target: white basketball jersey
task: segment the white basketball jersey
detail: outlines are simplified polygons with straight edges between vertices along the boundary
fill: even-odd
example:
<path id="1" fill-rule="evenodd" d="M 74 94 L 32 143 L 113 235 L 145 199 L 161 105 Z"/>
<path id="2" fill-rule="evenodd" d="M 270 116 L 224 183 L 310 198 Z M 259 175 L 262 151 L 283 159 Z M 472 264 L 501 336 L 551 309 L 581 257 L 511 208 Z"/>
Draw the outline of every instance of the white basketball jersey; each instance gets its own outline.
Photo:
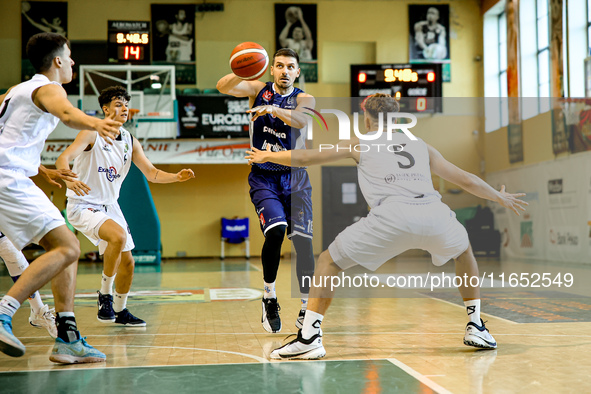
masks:
<path id="1" fill-rule="evenodd" d="M 0 167 L 24 170 L 27 177 L 37 175 L 40 162 L 40 156 L 44 147 L 45 140 L 58 124 L 59 118 L 38 108 L 33 101 L 32 95 L 35 90 L 50 83 L 61 85 L 57 82 L 52 82 L 45 75 L 37 74 L 30 80 L 13 87 L 0 105 Z"/>
<path id="2" fill-rule="evenodd" d="M 440 194 L 434 189 L 431 177 L 429 155 L 426 143 L 420 139 L 414 141 L 409 139 L 405 134 L 397 132 L 392 133 L 392 140 L 387 140 L 387 133 L 384 132 L 381 137 L 375 140 L 361 140 L 358 148 L 360 152 L 360 161 L 358 167 L 358 175 L 360 188 L 368 204 L 373 208 L 379 205 L 384 199 L 392 197 L 400 201 L 417 202 L 424 198 L 441 198 Z M 375 132 L 367 135 L 375 135 Z"/>
<path id="3" fill-rule="evenodd" d="M 119 194 L 122 183 L 129 172 L 132 160 L 133 144 L 133 139 L 130 133 L 123 128 L 120 128 L 120 137 L 113 141 L 113 145 L 109 145 L 97 133 L 94 145 L 89 151 L 85 151 L 75 158 L 72 171 L 78 174 L 78 179 L 90 187 L 91 190 L 89 194 L 84 196 L 78 196 L 72 190 L 68 189 L 66 195 L 69 199 L 76 200 L 81 200 L 85 202 L 101 205 L 108 205 L 115 204 L 119 198 Z"/>

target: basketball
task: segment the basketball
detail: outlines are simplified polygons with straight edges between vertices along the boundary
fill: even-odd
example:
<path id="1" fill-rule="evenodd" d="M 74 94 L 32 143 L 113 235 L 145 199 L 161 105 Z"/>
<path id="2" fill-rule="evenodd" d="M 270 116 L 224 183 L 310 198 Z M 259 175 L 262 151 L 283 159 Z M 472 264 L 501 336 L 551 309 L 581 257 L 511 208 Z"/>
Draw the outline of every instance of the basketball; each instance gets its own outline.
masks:
<path id="1" fill-rule="evenodd" d="M 246 80 L 255 80 L 259 78 L 264 74 L 268 67 L 269 59 L 268 55 L 264 48 L 258 44 L 253 42 L 244 42 L 235 47 L 231 54 L 230 61 L 230 66 L 235 75 Z"/>

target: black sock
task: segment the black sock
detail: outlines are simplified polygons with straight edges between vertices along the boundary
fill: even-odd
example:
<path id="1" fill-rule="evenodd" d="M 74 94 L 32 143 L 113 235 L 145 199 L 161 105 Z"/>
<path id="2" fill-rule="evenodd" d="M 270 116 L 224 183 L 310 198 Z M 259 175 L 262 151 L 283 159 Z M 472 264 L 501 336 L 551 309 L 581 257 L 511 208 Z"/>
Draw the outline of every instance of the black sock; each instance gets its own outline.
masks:
<path id="1" fill-rule="evenodd" d="M 293 243 L 296 253 L 296 271 L 301 293 L 304 294 L 308 294 L 310 289 L 310 284 L 314 275 L 315 265 L 313 250 L 312 239 L 307 237 L 303 237 L 295 234 L 292 238 Z M 309 276 L 310 280 L 305 281 L 302 279 Z M 302 286 L 303 282 L 305 282 L 305 286 Z"/>
<path id="2" fill-rule="evenodd" d="M 63 316 L 64 313 L 57 312 L 56 324 L 58 333 L 58 338 L 62 339 L 65 342 L 72 342 L 76 341 L 80 339 L 80 334 L 77 329 L 77 326 L 75 318 L 72 313 L 65 312 L 66 316 Z"/>
<path id="3" fill-rule="evenodd" d="M 263 247 L 261 256 L 263 268 L 264 281 L 267 283 L 271 283 L 275 282 L 280 261 L 281 251 L 281 247 L 284 239 L 286 226 L 280 225 L 269 229 L 265 235 L 265 241 Z"/>

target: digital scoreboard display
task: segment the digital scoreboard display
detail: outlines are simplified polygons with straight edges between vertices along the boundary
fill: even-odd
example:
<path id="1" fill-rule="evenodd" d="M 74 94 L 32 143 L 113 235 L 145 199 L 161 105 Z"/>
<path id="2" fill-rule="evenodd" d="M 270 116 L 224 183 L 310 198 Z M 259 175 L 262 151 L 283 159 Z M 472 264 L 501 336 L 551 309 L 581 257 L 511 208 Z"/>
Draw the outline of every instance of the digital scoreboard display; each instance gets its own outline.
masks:
<path id="1" fill-rule="evenodd" d="M 150 47 L 151 43 L 150 26 L 150 22 L 142 21 L 108 21 L 108 53 L 110 61 L 125 63 L 150 63 Z"/>
<path id="2" fill-rule="evenodd" d="M 351 65 L 351 97 L 359 97 L 363 98 L 376 93 L 384 93 L 389 94 L 399 100 L 401 112 L 415 113 L 419 112 L 432 113 L 442 112 L 442 85 L 441 64 L 372 64 L 368 65 Z"/>

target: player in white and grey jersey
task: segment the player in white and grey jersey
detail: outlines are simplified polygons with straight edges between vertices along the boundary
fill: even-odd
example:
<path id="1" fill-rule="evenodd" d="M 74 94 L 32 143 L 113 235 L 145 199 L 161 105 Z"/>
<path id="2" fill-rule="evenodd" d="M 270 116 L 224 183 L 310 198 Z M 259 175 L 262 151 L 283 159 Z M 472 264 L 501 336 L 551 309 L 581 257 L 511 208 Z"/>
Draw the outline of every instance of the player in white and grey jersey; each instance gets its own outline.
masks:
<path id="1" fill-rule="evenodd" d="M 132 282 L 135 263 L 131 252 L 135 246 L 129 228 L 118 203 L 120 189 L 133 161 L 150 182 L 159 183 L 183 182 L 195 177 L 191 169 L 184 169 L 175 174 L 161 171 L 154 167 L 145 155 L 142 147 L 138 140 L 122 127 L 119 136 L 111 145 L 105 144 L 95 131 L 82 131 L 75 140 L 60 156 L 56 162 L 56 168 L 68 171 L 70 161 L 74 161 L 73 171 L 78 174 L 78 179 L 66 182 L 68 189 L 67 215 L 72 226 L 81 232 L 95 245 L 99 247 L 99 253 L 104 255 L 104 265 L 101 288 L 98 293 L 98 320 L 105 323 L 113 322 L 127 326 L 145 326 L 146 322 L 132 315 L 126 307 L 127 300 Z M 122 122 L 127 121 L 129 94 L 122 86 L 113 86 L 102 91 L 99 97 L 99 103 L 106 117 Z M 115 282 L 115 292 L 112 291 Z"/>
<path id="2" fill-rule="evenodd" d="M 41 33 L 31 37 L 27 45 L 27 54 L 37 73 L 32 79 L 10 88 L 5 95 L 0 95 L 0 231 L 5 234 L 18 250 L 30 243 L 39 243 L 47 252 L 39 257 L 26 269 L 0 302 L 0 351 L 14 357 L 19 357 L 25 354 L 25 346 L 12 334 L 12 317 L 25 299 L 51 280 L 57 315 L 57 338 L 49 360 L 60 363 L 95 362 L 105 361 L 106 356 L 86 343 L 78 331 L 74 315 L 74 299 L 77 262 L 80 254 L 79 243 L 73 233 L 69 231 L 59 211 L 29 178 L 37 173 L 44 142 L 60 120 L 72 129 L 93 129 L 108 141 L 116 137 L 121 123 L 108 119 L 100 119 L 88 116 L 71 104 L 61 84 L 72 81 L 72 61 L 68 39 L 55 33 Z"/>
<path id="3" fill-rule="evenodd" d="M 478 267 L 470 246 L 467 233 L 448 206 L 441 202 L 441 197 L 431 184 L 431 173 L 460 186 L 472 194 L 496 202 L 518 213 L 527 203 L 518 199 L 523 193 L 514 194 L 506 193 L 503 186 L 498 192 L 477 176 L 462 170 L 449 162 L 435 149 L 420 139 L 413 141 L 401 133 L 393 134 L 390 141 L 386 133 L 363 148 L 358 138 L 340 142 L 336 151 L 299 151 L 267 152 L 254 149 L 247 157 L 252 163 L 269 161 L 284 165 L 305 166 L 350 158 L 357 162 L 360 187 L 372 209 L 368 215 L 341 232 L 327 250 L 320 255 L 315 273 L 316 284 L 323 277 L 335 276 L 343 270 L 358 264 L 374 271 L 388 260 L 409 249 L 423 249 L 431 252 L 433 264 L 439 266 L 455 258 L 457 276 L 478 276 Z M 312 287 L 303 326 L 295 340 L 271 352 L 271 359 L 314 359 L 325 356 L 320 325 L 335 293 L 328 287 Z M 480 289 L 468 283 L 459 288 L 469 319 L 465 331 L 464 344 L 493 350 L 497 345 L 480 318 Z M 372 134 L 379 128 L 379 115 L 400 110 L 397 101 L 387 95 L 377 94 L 366 99 L 364 107 L 366 129 Z"/>

